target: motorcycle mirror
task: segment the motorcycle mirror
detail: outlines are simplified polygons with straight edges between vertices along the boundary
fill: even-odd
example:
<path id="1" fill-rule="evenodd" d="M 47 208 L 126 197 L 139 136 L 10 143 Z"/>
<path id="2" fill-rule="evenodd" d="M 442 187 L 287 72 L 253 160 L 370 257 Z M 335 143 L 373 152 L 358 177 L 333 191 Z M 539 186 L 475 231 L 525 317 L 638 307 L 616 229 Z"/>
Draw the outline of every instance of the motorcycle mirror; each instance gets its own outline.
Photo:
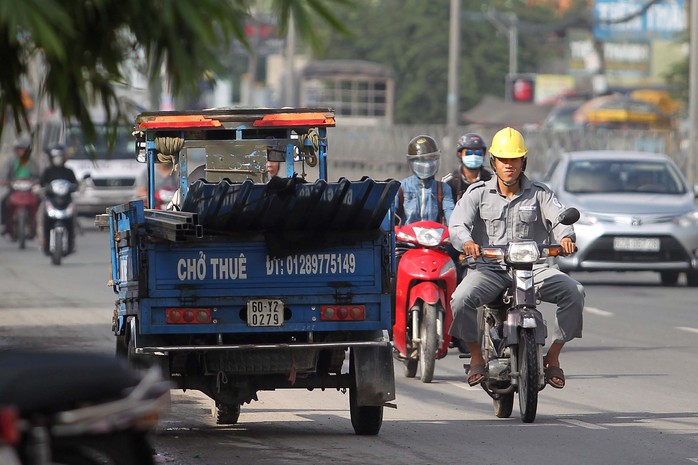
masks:
<path id="1" fill-rule="evenodd" d="M 557 217 L 556 222 L 557 224 L 570 225 L 575 223 L 579 220 L 580 216 L 579 210 L 573 207 L 570 207 L 566 209 Z"/>

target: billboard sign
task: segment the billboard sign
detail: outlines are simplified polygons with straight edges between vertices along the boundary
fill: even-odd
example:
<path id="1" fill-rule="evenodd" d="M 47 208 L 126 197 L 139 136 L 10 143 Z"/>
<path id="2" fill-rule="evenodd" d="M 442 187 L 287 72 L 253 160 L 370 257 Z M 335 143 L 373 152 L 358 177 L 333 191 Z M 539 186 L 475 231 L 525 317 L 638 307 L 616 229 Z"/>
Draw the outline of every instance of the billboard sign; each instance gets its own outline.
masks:
<path id="1" fill-rule="evenodd" d="M 686 7 L 685 0 L 661 0 L 652 4 L 648 7 L 648 0 L 594 0 L 594 18 L 593 33 L 596 40 L 603 41 L 649 41 L 655 39 L 671 40 L 687 29 Z M 617 22 L 625 18 L 630 18 L 626 21 Z"/>

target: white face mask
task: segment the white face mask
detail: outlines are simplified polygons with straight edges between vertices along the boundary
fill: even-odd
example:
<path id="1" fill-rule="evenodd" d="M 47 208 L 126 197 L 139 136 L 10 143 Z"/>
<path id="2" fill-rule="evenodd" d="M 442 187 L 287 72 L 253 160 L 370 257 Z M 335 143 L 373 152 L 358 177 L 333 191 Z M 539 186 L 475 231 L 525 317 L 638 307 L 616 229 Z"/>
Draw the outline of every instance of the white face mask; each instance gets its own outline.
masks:
<path id="1" fill-rule="evenodd" d="M 467 155 L 462 157 L 461 160 L 463 164 L 466 168 L 472 169 L 476 169 L 480 168 L 483 164 L 484 156 L 480 155 L 476 155 Z"/>

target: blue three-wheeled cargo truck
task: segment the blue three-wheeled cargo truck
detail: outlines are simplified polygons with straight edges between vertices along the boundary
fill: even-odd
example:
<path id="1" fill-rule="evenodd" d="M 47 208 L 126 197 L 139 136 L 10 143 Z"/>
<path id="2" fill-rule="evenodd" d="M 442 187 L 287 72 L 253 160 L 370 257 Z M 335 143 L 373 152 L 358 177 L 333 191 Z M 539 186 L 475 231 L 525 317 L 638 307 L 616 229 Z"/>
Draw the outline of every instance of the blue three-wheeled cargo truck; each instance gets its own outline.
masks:
<path id="1" fill-rule="evenodd" d="M 383 408 L 395 398 L 394 373 L 389 335 L 394 242 L 391 206 L 400 182 L 369 179 L 328 181 L 328 129 L 336 125 L 332 109 L 286 109 L 220 109 L 142 113 L 135 120 L 136 157 L 149 166 L 148 205 L 154 205 L 158 181 L 156 163 L 173 163 L 172 176 L 178 176 L 178 189 L 166 209 L 150 209 L 140 200 L 112 207 L 96 219 L 98 226 L 109 230 L 112 270 L 110 282 L 117 296 L 113 319 L 117 355 L 125 357 L 134 366 L 159 365 L 177 388 L 200 390 L 213 400 L 217 424 L 237 423 L 241 405 L 256 400 L 258 391 L 295 388 L 348 390 L 351 421 L 356 434 L 377 434 L 382 426 Z M 269 176 L 268 164 L 280 166 L 277 176 Z"/>

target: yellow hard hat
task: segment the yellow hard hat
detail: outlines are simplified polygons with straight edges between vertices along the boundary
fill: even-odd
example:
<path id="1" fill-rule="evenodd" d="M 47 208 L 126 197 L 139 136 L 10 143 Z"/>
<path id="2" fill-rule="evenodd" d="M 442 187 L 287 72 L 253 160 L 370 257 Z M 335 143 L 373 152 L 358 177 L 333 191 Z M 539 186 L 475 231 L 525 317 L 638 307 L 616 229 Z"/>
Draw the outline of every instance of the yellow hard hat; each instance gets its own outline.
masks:
<path id="1" fill-rule="evenodd" d="M 494 135 L 490 149 L 490 154 L 495 157 L 500 158 L 519 158 L 524 157 L 527 153 L 527 149 L 523 137 L 520 132 L 510 127 L 503 128 Z"/>

